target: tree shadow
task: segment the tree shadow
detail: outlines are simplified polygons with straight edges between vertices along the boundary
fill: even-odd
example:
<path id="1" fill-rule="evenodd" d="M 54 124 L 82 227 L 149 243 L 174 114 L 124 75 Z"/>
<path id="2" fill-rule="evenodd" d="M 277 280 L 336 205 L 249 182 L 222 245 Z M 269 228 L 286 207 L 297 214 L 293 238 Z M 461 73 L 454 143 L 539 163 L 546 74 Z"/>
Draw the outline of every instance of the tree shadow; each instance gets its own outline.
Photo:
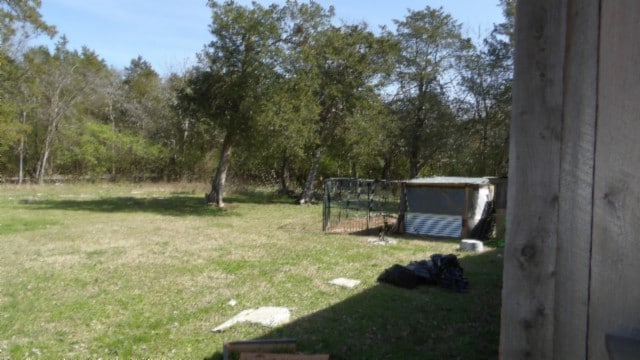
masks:
<path id="1" fill-rule="evenodd" d="M 188 196 L 169 196 L 165 197 L 111 197 L 98 199 L 82 200 L 73 200 L 69 199 L 59 200 L 53 200 L 49 199 L 41 200 L 23 200 L 19 203 L 30 206 L 35 209 L 56 210 L 100 212 L 109 213 L 132 213 L 145 212 L 163 215 L 180 217 L 185 216 L 229 216 L 234 214 L 233 211 L 205 205 L 203 198 Z"/>
<path id="2" fill-rule="evenodd" d="M 462 257 L 460 261 L 472 288 L 466 293 L 456 293 L 439 287 L 423 286 L 409 290 L 385 284 L 378 284 L 332 306 L 300 318 L 284 326 L 274 329 L 256 339 L 292 338 L 297 340 L 299 352 L 313 354 L 330 354 L 332 360 L 341 359 L 487 359 L 498 358 L 502 276 L 502 264 L 501 251 L 491 250 L 479 255 Z M 204 359 L 214 360 L 222 359 L 222 352 L 218 351 Z"/>
<path id="3" fill-rule="evenodd" d="M 269 191 L 251 191 L 248 190 L 244 191 L 239 191 L 224 197 L 224 201 L 227 203 L 237 203 L 260 204 L 283 204 L 292 205 L 296 204 L 295 198 L 275 192 Z"/>
<path id="4" fill-rule="evenodd" d="M 382 244 L 386 241 L 400 240 L 407 241 L 425 242 L 425 241 L 458 245 L 462 239 L 458 238 L 447 237 L 429 236 L 395 232 L 395 231 L 386 232 L 381 236 L 381 228 L 371 228 L 362 230 L 350 232 L 336 233 L 329 232 L 329 234 L 346 234 L 354 236 L 364 237 L 368 239 L 378 239 L 380 244 Z"/>

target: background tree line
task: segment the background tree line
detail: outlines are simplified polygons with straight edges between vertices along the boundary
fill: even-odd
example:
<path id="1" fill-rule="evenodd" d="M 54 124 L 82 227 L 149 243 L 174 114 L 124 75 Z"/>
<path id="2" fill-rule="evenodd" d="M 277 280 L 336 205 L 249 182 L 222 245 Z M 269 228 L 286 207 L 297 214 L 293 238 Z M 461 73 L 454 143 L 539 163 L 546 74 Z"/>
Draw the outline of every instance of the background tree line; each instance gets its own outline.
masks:
<path id="1" fill-rule="evenodd" d="M 55 28 L 41 20 L 38 0 L 0 0 L 0 177 L 41 183 L 55 175 L 85 179 L 191 181 L 212 180 L 209 200 L 223 206 L 222 195 L 228 176 L 236 181 L 277 184 L 282 191 L 299 190 L 301 201 L 309 201 L 319 178 L 338 176 L 396 179 L 433 175 L 502 176 L 507 174 L 508 135 L 511 95 L 514 0 L 501 0 L 505 21 L 476 43 L 462 35 L 462 25 L 442 9 L 409 10 L 405 18 L 394 21 L 395 29 L 372 29 L 365 23 L 336 25 L 334 8 L 324 8 L 316 2 L 288 1 L 282 5 L 239 5 L 231 1 L 207 3 L 212 13 L 211 41 L 198 56 L 198 64 L 181 72 L 160 76 L 143 57 L 134 58 L 125 69 L 112 69 L 91 48 L 69 49 L 65 36 L 59 36 L 55 47 L 29 46 L 29 39 L 40 34 L 56 37 Z"/>

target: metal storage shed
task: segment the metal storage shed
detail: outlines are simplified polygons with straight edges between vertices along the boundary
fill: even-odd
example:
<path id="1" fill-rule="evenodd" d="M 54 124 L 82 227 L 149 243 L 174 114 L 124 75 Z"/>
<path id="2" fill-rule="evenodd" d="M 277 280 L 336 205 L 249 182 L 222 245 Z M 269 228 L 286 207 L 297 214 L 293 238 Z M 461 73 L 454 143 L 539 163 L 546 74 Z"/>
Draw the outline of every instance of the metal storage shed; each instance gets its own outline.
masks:
<path id="1" fill-rule="evenodd" d="M 492 209 L 492 201 L 495 193 L 494 186 L 489 178 L 443 177 L 432 177 L 415 179 L 404 182 L 400 207 L 400 228 L 411 234 L 460 238 L 468 236 L 470 232 Z"/>

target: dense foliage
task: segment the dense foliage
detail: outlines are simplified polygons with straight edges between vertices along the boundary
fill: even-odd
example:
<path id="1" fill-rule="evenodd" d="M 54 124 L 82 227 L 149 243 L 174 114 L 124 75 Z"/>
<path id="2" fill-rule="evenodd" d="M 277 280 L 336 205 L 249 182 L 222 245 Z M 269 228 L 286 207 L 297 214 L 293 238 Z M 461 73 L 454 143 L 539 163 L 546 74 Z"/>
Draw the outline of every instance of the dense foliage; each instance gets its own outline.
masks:
<path id="1" fill-rule="evenodd" d="M 462 36 L 460 23 L 440 8 L 410 9 L 404 19 L 395 20 L 396 29 L 371 30 L 367 24 L 336 24 L 334 8 L 325 9 L 316 2 L 288 1 L 282 5 L 239 5 L 232 1 L 209 1 L 212 40 L 198 56 L 200 62 L 182 73 L 158 74 L 143 57 L 133 58 L 126 69 L 112 69 L 92 49 L 69 50 L 65 36 L 58 38 L 55 48 L 29 47 L 24 39 L 43 34 L 55 37 L 55 28 L 41 21 L 38 0 L 0 0 L 0 39 L 0 178 L 41 183 L 52 178 L 151 180 L 194 180 L 213 179 L 210 200 L 221 204 L 227 173 L 234 182 L 260 182 L 280 186 L 282 191 L 301 190 L 303 202 L 310 199 L 318 179 L 337 176 L 353 176 L 394 179 L 433 175 L 506 176 L 512 69 L 514 0 L 501 0 L 506 20 L 477 42 Z"/>

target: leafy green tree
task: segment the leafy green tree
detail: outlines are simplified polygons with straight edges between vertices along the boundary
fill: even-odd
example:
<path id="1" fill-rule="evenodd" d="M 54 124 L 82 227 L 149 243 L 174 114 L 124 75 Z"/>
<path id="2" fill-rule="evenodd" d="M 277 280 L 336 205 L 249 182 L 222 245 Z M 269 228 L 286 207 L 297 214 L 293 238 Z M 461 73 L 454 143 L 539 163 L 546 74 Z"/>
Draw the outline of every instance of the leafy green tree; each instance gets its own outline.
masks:
<path id="1" fill-rule="evenodd" d="M 16 40 L 16 37 L 29 37 L 37 34 L 44 33 L 51 37 L 55 35 L 56 31 L 55 27 L 46 23 L 43 19 L 39 11 L 41 4 L 41 0 L 0 0 L 0 47 L 1 51 L 5 51 L 9 47 L 11 42 Z"/>
<path id="2" fill-rule="evenodd" d="M 442 10 L 427 7 L 423 10 L 417 11 L 410 10 L 403 21 L 395 20 L 397 28 L 395 36 L 401 48 L 395 73 L 395 81 L 398 88 L 400 101 L 398 108 L 400 132 L 409 160 L 409 176 L 413 178 L 421 174 L 423 169 L 444 147 L 442 134 L 443 126 L 446 126 L 446 118 L 451 112 L 448 96 L 453 83 L 453 70 L 457 60 L 470 48 L 470 41 L 462 37 L 460 31 L 461 26 L 453 17 Z"/>
<path id="3" fill-rule="evenodd" d="M 0 0 L 0 175 L 11 157 L 8 153 L 16 143 L 20 141 L 19 152 L 24 146 L 24 136 L 29 127 L 25 125 L 26 113 L 22 93 L 23 87 L 22 82 L 26 73 L 24 67 L 20 63 L 19 55 L 22 45 L 26 39 L 41 34 L 45 34 L 50 37 L 54 36 L 56 32 L 55 28 L 43 21 L 39 9 L 41 4 L 40 0 Z"/>
<path id="4" fill-rule="evenodd" d="M 488 45 L 491 47 L 495 46 L 494 51 L 501 50 L 503 56 L 511 58 L 510 62 L 513 63 L 513 52 L 515 48 L 515 30 L 516 4 L 516 0 L 500 0 L 500 4 L 505 22 L 494 25 L 494 28 L 487 40 Z"/>
<path id="5" fill-rule="evenodd" d="M 341 130 L 342 136 L 337 139 L 341 144 L 332 150 L 332 157 L 340 159 L 342 163 L 350 166 L 349 176 L 356 178 L 358 177 L 391 179 L 390 168 L 385 168 L 388 149 L 395 143 L 396 138 L 389 125 L 393 122 L 392 114 L 378 93 L 371 92 L 367 97 L 366 106 L 359 107 L 352 115 L 347 118 Z"/>
<path id="6" fill-rule="evenodd" d="M 80 177 L 90 176 L 95 179 L 107 175 L 116 176 L 116 170 L 123 168 L 128 159 L 118 155 L 117 143 L 119 130 L 115 125 L 119 122 L 119 110 L 127 100 L 122 83 L 122 76 L 120 72 L 110 68 L 91 50 L 84 47 L 79 55 L 82 60 L 78 65 L 82 70 L 89 91 L 83 92 L 72 108 L 64 118 L 58 132 L 56 144 L 53 149 L 54 160 L 51 165 L 58 173 Z M 103 136 L 103 129 L 109 129 L 112 134 L 108 137 Z M 105 138 L 111 139 L 112 143 L 103 143 Z M 91 145 L 87 145 L 91 139 L 95 140 Z M 137 162 L 142 166 L 144 162 Z"/>
<path id="7" fill-rule="evenodd" d="M 466 96 L 466 117 L 462 121 L 459 135 L 464 139 L 465 149 L 460 155 L 460 162 L 464 164 L 463 168 L 468 175 L 482 176 L 491 175 L 506 175 L 507 167 L 508 139 L 508 131 L 510 112 L 510 72 L 505 72 L 503 65 L 484 50 L 479 50 L 464 60 L 461 76 L 461 84 Z"/>
<path id="8" fill-rule="evenodd" d="M 396 32 L 376 35 L 363 24 L 333 25 L 334 7 L 324 8 L 315 1 L 288 0 L 282 5 L 263 6 L 257 3 L 243 7 L 232 1 L 208 1 L 212 13 L 211 42 L 200 55 L 200 64 L 185 72 L 162 78 L 143 57 L 134 58 L 124 70 L 109 69 L 95 53 L 85 48 L 80 51 L 69 50 L 64 36 L 53 51 L 42 47 L 22 49 L 23 40 L 35 34 L 54 34 L 54 28 L 41 21 L 38 0 L 0 0 L 0 173 L 22 173 L 23 164 L 29 174 L 41 181 L 50 173 L 100 178 L 106 174 L 139 178 L 191 179 L 215 172 L 207 200 L 222 206 L 226 178 L 256 180 L 271 184 L 279 183 L 281 191 L 290 193 L 292 180 L 301 188 L 300 202 L 311 201 L 316 179 L 321 176 L 357 176 L 393 178 L 441 173 L 465 175 L 506 174 L 512 69 L 514 0 L 501 0 L 507 21 L 497 25 L 477 49 L 460 35 L 460 24 L 441 9 L 410 10 L 405 19 L 396 21 Z M 397 90 L 394 96 L 380 94 Z"/>
<path id="9" fill-rule="evenodd" d="M 323 155 L 344 133 L 346 121 L 361 108 L 367 106 L 367 99 L 383 84 L 378 80 L 391 69 L 388 54 L 394 49 L 389 38 L 376 36 L 364 24 L 359 25 L 345 25 L 341 27 L 332 27 L 320 33 L 312 49 L 312 60 L 308 71 L 313 77 L 312 91 L 319 111 L 310 125 L 313 132 L 313 138 L 310 144 L 311 164 L 299 203 L 306 203 L 312 200 L 314 184 Z"/>
<path id="10" fill-rule="evenodd" d="M 192 104 L 201 119 L 211 122 L 224 133 L 217 170 L 213 178 L 211 191 L 207 196 L 207 201 L 222 207 L 224 189 L 233 149 L 238 143 L 246 140 L 253 135 L 256 124 L 262 113 L 264 104 L 269 101 L 270 87 L 276 72 L 276 44 L 280 40 L 281 29 L 278 17 L 279 8 L 275 5 L 266 8 L 254 2 L 251 8 L 237 5 L 232 0 L 220 4 L 214 1 L 209 1 L 213 21 L 210 29 L 214 38 L 202 55 L 204 66 L 194 70 L 182 98 Z"/>
<path id="11" fill-rule="evenodd" d="M 173 74 L 168 80 L 167 85 L 171 94 L 167 101 L 171 104 L 173 125 L 172 130 L 176 142 L 172 155 L 176 165 L 176 174 L 186 179 L 201 179 L 210 178 L 210 174 L 214 172 L 212 154 L 221 142 L 221 130 L 216 127 L 214 123 L 206 117 L 207 113 L 201 106 L 206 106 L 202 100 L 196 97 L 202 89 L 198 87 L 198 76 L 202 74 L 202 69 L 196 67 L 181 75 Z"/>
<path id="12" fill-rule="evenodd" d="M 96 84 L 93 65 L 101 62 L 94 53 L 85 49 L 80 53 L 68 49 L 65 37 L 57 44 L 54 53 L 43 47 L 35 48 L 25 54 L 25 62 L 29 68 L 33 93 L 29 95 L 36 105 L 34 109 L 34 116 L 35 143 L 37 147 L 38 161 L 35 171 L 35 175 L 38 182 L 43 184 L 54 143 L 58 137 L 60 128 L 65 120 L 73 119 L 78 104 L 89 96 L 93 96 Z"/>
<path id="13" fill-rule="evenodd" d="M 126 130 L 161 146 L 174 155 L 167 158 L 164 166 L 158 168 L 156 163 L 152 166 L 155 170 L 149 173 L 149 164 L 143 162 L 139 164 L 138 171 L 142 174 L 147 173 L 156 177 L 168 178 L 170 176 L 176 176 L 173 168 L 177 167 L 175 154 L 177 153 L 176 147 L 179 140 L 176 126 L 181 125 L 175 123 L 175 96 L 172 92 L 171 84 L 161 78 L 148 61 L 139 56 L 132 60 L 129 66 L 125 68 L 122 89 L 123 98 L 121 99 L 119 108 L 120 112 L 116 121 L 118 131 Z"/>
<path id="14" fill-rule="evenodd" d="M 428 91 L 420 96 L 425 109 L 418 111 L 415 106 L 418 101 L 415 97 L 399 97 L 388 104 L 395 120 L 391 124 L 389 131 L 393 134 L 396 140 L 388 150 L 396 156 L 395 161 L 397 166 L 403 166 L 402 171 L 395 173 L 404 179 L 408 172 L 411 179 L 420 176 L 446 173 L 442 170 L 444 164 L 451 161 L 447 156 L 451 149 L 451 141 L 457 129 L 456 116 L 449 101 L 448 94 L 440 91 Z"/>
<path id="15" fill-rule="evenodd" d="M 467 174 L 479 176 L 489 175 L 500 176 L 506 176 L 508 168 L 508 157 L 509 121 L 511 113 L 511 88 L 513 69 L 513 23 L 515 12 L 515 1 L 505 0 L 501 2 L 506 22 L 494 25 L 494 29 L 485 39 L 481 48 L 477 49 L 460 59 L 460 82 L 466 102 L 466 115 L 462 123 L 464 144 L 461 148 L 459 161 Z"/>
<path id="16" fill-rule="evenodd" d="M 145 180 L 147 175 L 161 174 L 169 152 L 166 148 L 134 133 L 130 130 L 113 131 L 110 125 L 93 121 L 89 121 L 73 132 L 74 137 L 65 141 L 59 141 L 54 145 L 53 152 L 58 154 L 57 169 L 63 173 L 90 178 L 96 180 L 114 170 L 110 167 L 115 166 L 115 173 L 130 175 L 133 181 Z M 148 173 L 140 170 L 145 169 Z"/>
<path id="17" fill-rule="evenodd" d="M 144 135 L 149 134 L 154 132 L 154 123 L 163 113 L 163 109 L 164 105 L 162 95 L 162 82 L 159 76 L 148 61 L 139 56 L 131 61 L 130 65 L 125 70 L 123 84 L 124 97 L 121 104 L 122 110 L 120 127 L 130 129 L 134 129 Z"/>
<path id="18" fill-rule="evenodd" d="M 0 163 L 2 162 L 3 156 L 10 148 L 14 144 L 20 139 L 25 127 L 21 123 L 20 119 L 19 105 L 16 98 L 19 93 L 18 82 L 16 76 L 20 71 L 19 65 L 14 62 L 11 58 L 0 52 L 0 89 Z"/>
<path id="19" fill-rule="evenodd" d="M 307 145 L 315 140 L 314 124 L 320 111 L 320 105 L 317 98 L 318 77 L 315 68 L 318 42 L 322 34 L 332 28 L 331 21 L 335 13 L 333 7 L 326 9 L 313 0 L 307 3 L 289 0 L 281 10 L 282 31 L 282 39 L 279 43 L 278 64 L 278 75 L 276 85 L 272 90 L 272 101 L 266 104 L 266 111 L 263 119 L 260 139 L 268 139 L 268 143 L 258 147 L 265 156 L 261 157 L 263 162 L 271 164 L 279 179 L 281 193 L 289 193 L 291 177 L 304 172 L 308 171 Z"/>

